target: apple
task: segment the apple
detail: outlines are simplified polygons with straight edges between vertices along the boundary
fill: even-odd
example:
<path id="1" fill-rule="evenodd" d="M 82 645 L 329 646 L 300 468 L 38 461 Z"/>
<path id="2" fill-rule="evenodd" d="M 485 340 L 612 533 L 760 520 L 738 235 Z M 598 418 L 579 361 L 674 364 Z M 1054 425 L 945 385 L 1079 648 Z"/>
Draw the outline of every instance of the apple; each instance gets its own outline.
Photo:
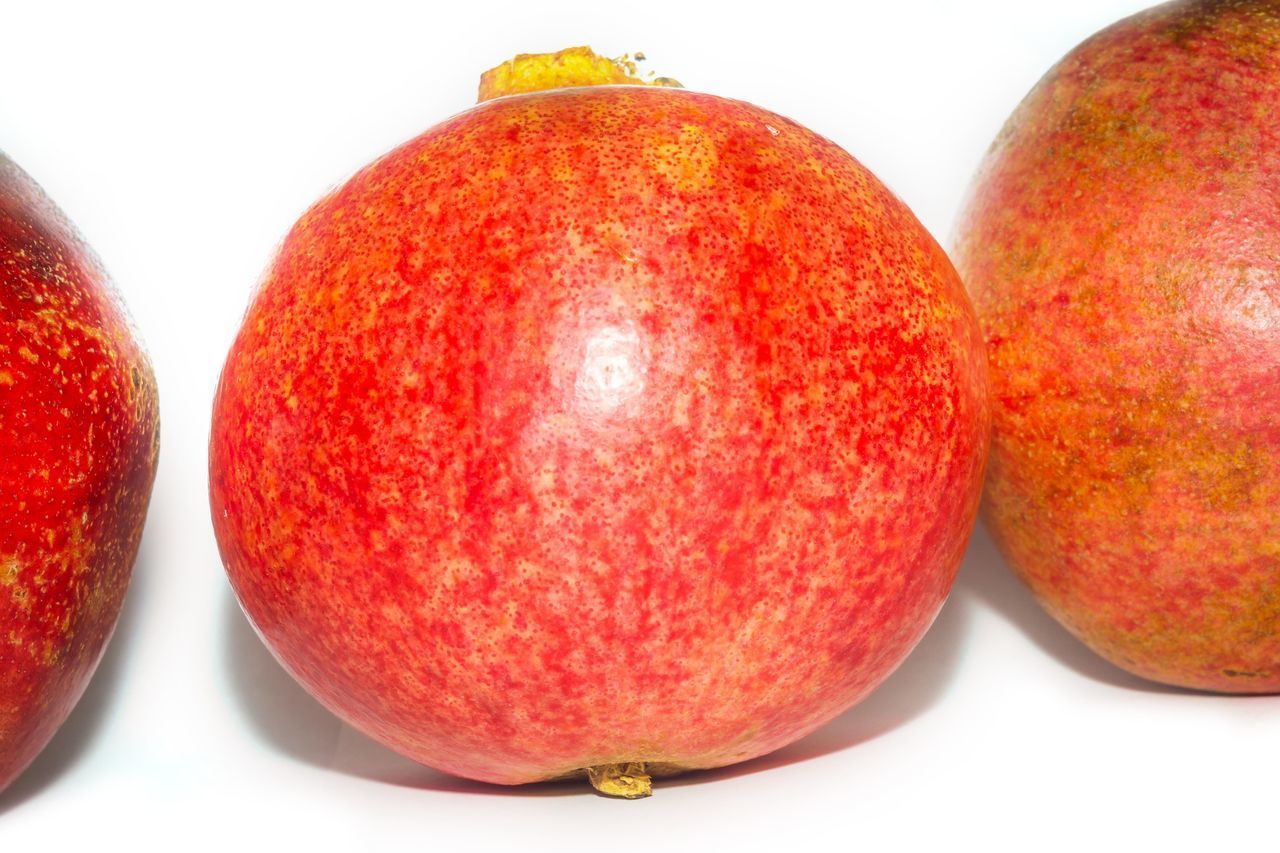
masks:
<path id="1" fill-rule="evenodd" d="M 605 794 L 644 796 L 653 776 L 744 761 L 796 740 L 856 703 L 892 671 L 921 637 L 948 594 L 976 512 L 988 436 L 985 359 L 975 315 L 948 258 L 903 204 L 846 152 L 791 120 L 742 102 L 639 81 L 628 66 L 582 50 L 518 58 L 485 76 L 484 101 L 376 160 L 310 209 L 289 233 L 256 294 L 224 367 L 214 406 L 210 454 L 211 504 L 216 534 L 232 585 L 252 624 L 288 671 L 339 717 L 403 754 L 446 772 L 505 785 L 584 775 Z"/>
<path id="2" fill-rule="evenodd" d="M 120 299 L 93 253 L 35 183 L 10 160 L 0 154 L 0 786 L 6 788 L 37 755 L 71 711 L 95 669 L 116 623 L 139 544 L 158 457 L 157 387 L 148 360 L 135 339 Z"/>
<path id="3" fill-rule="evenodd" d="M 1280 691 L 1280 207 L 1280 7 L 1273 2 L 1191 3 L 1163 5 L 1113 25 L 1076 48 L 1041 80 L 1014 113 L 987 156 L 959 222 L 955 261 L 976 302 L 991 355 L 994 433 L 985 515 L 1002 552 L 1049 613 L 1105 658 L 1139 676 L 1173 685 L 1237 694 Z"/>

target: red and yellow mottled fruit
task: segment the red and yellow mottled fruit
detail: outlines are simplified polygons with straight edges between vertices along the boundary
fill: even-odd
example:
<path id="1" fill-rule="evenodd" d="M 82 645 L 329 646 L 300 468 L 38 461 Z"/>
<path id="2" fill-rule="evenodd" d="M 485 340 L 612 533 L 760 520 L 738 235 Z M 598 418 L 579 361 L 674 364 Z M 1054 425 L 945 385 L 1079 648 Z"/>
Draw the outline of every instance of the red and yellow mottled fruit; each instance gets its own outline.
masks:
<path id="1" fill-rule="evenodd" d="M 1048 611 L 1105 658 L 1143 677 L 1172 684 L 1225 692 L 1280 691 L 1280 178 L 1280 4 L 1271 1 L 1168 4 L 1121 22 L 1080 45 L 1041 81 L 1013 115 L 987 157 L 959 225 L 956 259 L 981 315 L 991 359 L 994 435 L 985 514 L 1002 551 Z"/>
<path id="2" fill-rule="evenodd" d="M 30 178 L 0 154 L 0 790 L 7 786 L 37 755 L 71 711 L 95 669 L 116 622 L 138 548 L 156 464 L 158 426 L 155 384 L 149 363 L 133 337 L 123 309 L 97 259 Z"/>
<path id="3" fill-rule="evenodd" d="M 398 751 L 453 774 L 506 784 L 586 774 L 605 793 L 646 794 L 649 775 L 735 763 L 786 745 L 840 713 L 882 681 L 919 639 L 947 595 L 975 515 L 988 433 L 984 354 L 973 310 L 949 261 L 909 211 L 848 154 L 793 122 L 748 104 L 672 88 L 631 85 L 536 89 L 596 80 L 591 53 L 520 58 L 486 75 L 485 94 L 502 95 L 507 79 L 529 93 L 495 98 L 449 120 L 374 162 L 309 211 L 289 234 L 253 302 L 223 371 L 213 418 L 210 483 L 216 533 L 232 583 L 250 619 L 284 665 L 333 712 Z"/>

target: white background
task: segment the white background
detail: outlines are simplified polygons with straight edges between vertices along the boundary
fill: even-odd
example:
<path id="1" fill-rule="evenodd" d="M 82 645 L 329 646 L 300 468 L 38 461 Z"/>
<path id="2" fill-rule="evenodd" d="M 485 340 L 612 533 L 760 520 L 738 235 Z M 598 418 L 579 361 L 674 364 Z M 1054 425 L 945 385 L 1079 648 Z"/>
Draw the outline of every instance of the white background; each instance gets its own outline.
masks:
<path id="1" fill-rule="evenodd" d="M 96 247 L 124 293 L 156 365 L 162 400 L 162 460 L 143 548 L 117 636 L 82 703 L 46 751 L 0 801 L 0 851 L 94 847 L 107 840 L 139 848 L 510 850 L 918 848 L 1147 849 L 1183 847 L 1276 849 L 1280 790 L 1280 699 L 1199 696 L 1142 683 L 1101 662 L 1043 615 L 1011 577 L 979 529 L 950 602 L 918 650 L 874 696 L 808 740 L 748 764 L 662 783 L 652 799 L 630 803 L 591 796 L 582 784 L 499 789 L 444 776 L 391 754 L 330 717 L 279 669 L 242 619 L 224 579 L 208 518 L 205 469 L 209 411 L 218 372 L 254 284 L 279 239 L 305 207 L 361 164 L 473 102 L 478 73 L 512 55 L 587 43 L 609 55 L 643 49 L 652 68 L 700 90 L 746 99 L 796 119 L 845 146 L 897 191 L 944 244 L 969 176 L 1008 113 L 1051 63 L 1087 35 L 1145 4 L 1113 1 L 817 4 L 575 3 L 544 0 L 526 3 L 178 4 L 3 3 L 0 61 L 0 146 L 43 185 Z"/>

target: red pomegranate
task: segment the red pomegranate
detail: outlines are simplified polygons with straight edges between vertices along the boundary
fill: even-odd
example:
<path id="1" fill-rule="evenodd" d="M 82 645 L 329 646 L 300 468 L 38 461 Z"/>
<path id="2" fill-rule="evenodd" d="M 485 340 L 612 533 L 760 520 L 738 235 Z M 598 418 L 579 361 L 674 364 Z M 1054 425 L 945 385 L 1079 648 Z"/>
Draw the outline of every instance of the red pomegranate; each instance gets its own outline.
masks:
<path id="1" fill-rule="evenodd" d="M 122 306 L 95 256 L 33 181 L 7 158 L 0 154 L 0 790 L 6 787 L 38 754 L 73 708 L 97 665 L 117 620 L 140 540 L 158 453 L 158 413 L 155 383 L 149 363 L 132 334 Z"/>
<path id="2" fill-rule="evenodd" d="M 992 372 L 994 436 L 986 509 L 991 531 L 1014 569 L 1049 612 L 1103 657 L 1140 676 L 1175 685 L 1232 693 L 1280 692 L 1280 206 L 1280 3 L 1239 1 L 1170 3 L 1124 20 L 1078 46 L 1040 81 L 1008 122 L 980 171 L 958 232 L 956 263 L 974 296 L 988 340 Z"/>
<path id="3" fill-rule="evenodd" d="M 947 258 L 905 206 L 847 153 L 792 121 L 748 104 L 664 86 L 582 84 L 636 80 L 625 69 L 582 49 L 517 59 L 486 76 L 487 100 L 383 156 L 313 207 L 292 229 L 260 287 L 226 362 L 214 409 L 210 460 L 213 521 L 231 582 L 250 620 L 289 672 L 341 718 L 417 761 L 472 779 L 515 784 L 584 774 L 606 794 L 645 795 L 651 776 L 740 762 L 796 740 L 855 703 L 891 672 L 926 630 L 949 590 L 976 511 L 988 432 L 984 354 L 973 311 Z"/>

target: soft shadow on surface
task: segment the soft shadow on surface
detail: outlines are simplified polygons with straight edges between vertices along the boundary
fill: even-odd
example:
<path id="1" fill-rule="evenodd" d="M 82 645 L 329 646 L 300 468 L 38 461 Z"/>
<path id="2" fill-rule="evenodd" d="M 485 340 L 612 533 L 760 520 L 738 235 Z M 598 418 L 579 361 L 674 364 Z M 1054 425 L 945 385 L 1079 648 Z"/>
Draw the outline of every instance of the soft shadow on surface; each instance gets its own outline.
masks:
<path id="1" fill-rule="evenodd" d="M 237 704 L 261 741 L 293 759 L 317 767 L 393 785 L 430 790 L 508 796 L 561 796 L 590 793 L 587 783 L 582 779 L 508 787 L 466 780 L 426 768 L 399 755 L 342 723 L 300 687 L 270 654 L 228 592 L 224 622 L 224 660 Z M 968 609 L 955 601 L 945 607 L 924 639 L 896 672 L 863 702 L 806 738 L 772 754 L 737 765 L 660 780 L 662 787 L 699 783 L 766 770 L 847 749 L 891 731 L 927 710 L 943 695 L 958 662 L 968 617 Z"/>
<path id="2" fill-rule="evenodd" d="M 135 644 L 142 612 L 146 609 L 146 589 L 152 569 L 150 538 L 145 536 L 134 566 L 131 580 L 114 633 L 85 691 L 66 720 L 43 750 L 21 775 L 0 796 L 0 816 L 41 793 L 58 781 L 89 749 L 102 730 L 110 710 L 118 700 L 122 678 L 130 652 Z"/>
<path id="3" fill-rule="evenodd" d="M 462 779 L 423 766 L 392 751 L 340 721 L 307 692 L 278 663 L 255 632 L 229 590 L 224 603 L 223 636 L 223 661 L 237 706 L 259 740 L 292 759 L 325 770 L 398 786 L 450 792 L 502 795 L 547 796 L 581 793 L 585 782 L 546 783 L 532 786 L 507 787 Z"/>
<path id="4" fill-rule="evenodd" d="M 1096 654 L 1072 635 L 1039 606 L 1029 590 L 1011 571 L 988 534 L 984 524 L 978 523 L 952 597 L 973 597 L 992 609 L 1013 624 L 1039 648 L 1058 662 L 1086 677 L 1115 687 L 1142 692 L 1197 695 L 1197 691 L 1159 684 L 1142 679 L 1115 666 Z"/>
<path id="5" fill-rule="evenodd" d="M 849 749 L 887 734 L 926 712 L 942 698 L 951 682 L 962 654 L 971 613 L 966 602 L 956 600 L 953 594 L 922 640 L 897 670 L 865 699 L 810 735 L 775 752 L 741 763 L 662 780 L 656 784 L 666 787 L 692 785 L 745 775 L 788 765 Z"/>
<path id="6" fill-rule="evenodd" d="M 231 592 L 227 589 L 223 604 L 223 629 L 222 640 L 223 664 L 237 704 L 255 735 L 281 753 L 309 764 L 328 767 L 336 751 L 343 724 L 304 690 L 274 659 L 243 614 Z"/>

